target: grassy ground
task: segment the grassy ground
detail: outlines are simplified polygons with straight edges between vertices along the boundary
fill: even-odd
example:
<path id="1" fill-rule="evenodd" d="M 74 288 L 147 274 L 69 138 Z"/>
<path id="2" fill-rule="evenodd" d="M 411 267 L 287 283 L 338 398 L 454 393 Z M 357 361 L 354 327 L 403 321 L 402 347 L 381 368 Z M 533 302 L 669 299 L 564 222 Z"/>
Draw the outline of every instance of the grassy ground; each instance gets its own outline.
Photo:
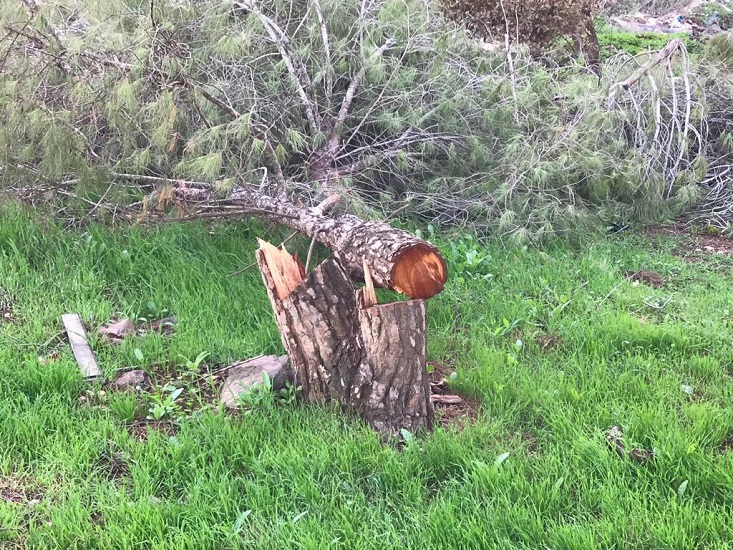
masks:
<path id="1" fill-rule="evenodd" d="M 442 429 L 400 447 L 382 445 L 366 427 L 333 411 L 265 402 L 245 414 L 225 414 L 195 390 L 196 374 L 185 363 L 206 350 L 211 368 L 231 360 L 282 350 L 257 270 L 230 279 L 225 275 L 251 262 L 256 228 L 249 226 L 173 226 L 108 233 L 99 228 L 67 234 L 8 211 L 0 213 L 0 305 L 9 315 L 0 325 L 0 547 L 57 548 L 636 548 L 722 548 L 733 545 L 733 451 L 733 381 L 732 260 L 717 254 L 697 263 L 685 262 L 670 252 L 690 237 L 614 237 L 573 249 L 560 246 L 543 252 L 507 250 L 497 244 L 477 245 L 467 238 L 443 242 L 453 276 L 448 289 L 429 304 L 429 357 L 456 370 L 456 387 L 481 399 L 480 418 L 465 429 Z M 179 322 L 172 337 L 150 334 L 115 347 L 93 344 L 107 373 L 136 364 L 154 370 L 177 367 L 169 382 L 184 389 L 170 430 L 152 430 L 144 437 L 130 426 L 129 416 L 144 417 L 153 398 L 87 394 L 67 345 L 58 338 L 61 313 L 77 310 L 92 329 L 115 315 L 150 317 L 174 314 Z M 654 451 L 655 459 L 636 461 L 619 456 L 606 441 L 605 430 L 619 425 L 626 449 Z M 624 278 L 627 272 L 651 269 L 666 279 L 659 289 Z M 166 396 L 159 385 L 150 395 Z"/>

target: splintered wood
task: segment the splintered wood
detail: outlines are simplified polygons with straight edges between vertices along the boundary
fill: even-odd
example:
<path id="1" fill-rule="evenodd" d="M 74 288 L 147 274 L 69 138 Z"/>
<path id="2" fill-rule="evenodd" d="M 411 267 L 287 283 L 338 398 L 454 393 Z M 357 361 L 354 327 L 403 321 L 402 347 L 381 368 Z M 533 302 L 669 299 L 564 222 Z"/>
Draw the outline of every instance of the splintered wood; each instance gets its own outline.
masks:
<path id="1" fill-rule="evenodd" d="M 363 266 L 365 285 L 361 293 L 363 307 L 368 308 L 377 304 L 377 298 L 370 269 L 366 261 L 364 261 Z"/>
<path id="2" fill-rule="evenodd" d="M 292 256 L 283 248 L 279 248 L 265 241 L 258 239 L 260 247 L 258 254 L 258 262 L 261 255 L 266 268 L 272 281 L 273 290 L 278 299 L 282 300 L 287 296 L 302 282 L 305 277 L 305 270 L 303 266 L 296 255 Z M 263 266 L 259 265 L 262 271 Z"/>
<path id="3" fill-rule="evenodd" d="M 299 262 L 285 251 L 261 241 L 257 259 L 273 308 L 283 343 L 288 353 L 294 374 L 295 385 L 302 388 L 301 397 L 308 401 L 318 403 L 335 400 L 346 410 L 359 414 L 383 435 L 394 435 L 404 428 L 412 432 L 433 428 L 433 411 L 426 368 L 426 318 L 424 301 L 416 300 L 378 305 L 369 263 L 361 261 L 366 287 L 357 291 L 340 259 L 330 258 L 304 277 Z"/>

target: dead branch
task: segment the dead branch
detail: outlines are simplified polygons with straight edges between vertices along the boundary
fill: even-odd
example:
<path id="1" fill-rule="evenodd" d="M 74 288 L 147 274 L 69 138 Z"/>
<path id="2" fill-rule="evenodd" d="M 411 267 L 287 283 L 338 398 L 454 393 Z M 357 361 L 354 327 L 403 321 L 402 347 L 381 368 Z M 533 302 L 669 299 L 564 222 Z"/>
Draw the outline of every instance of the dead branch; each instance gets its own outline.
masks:
<path id="1" fill-rule="evenodd" d="M 610 111 L 615 105 L 618 92 L 620 90 L 626 91 L 639 81 L 649 72 L 664 61 L 670 59 L 677 51 L 686 52 L 685 44 L 679 39 L 676 38 L 672 40 L 663 48 L 643 65 L 638 68 L 633 74 L 623 81 L 612 85 L 609 94 L 606 105 L 606 109 Z"/>

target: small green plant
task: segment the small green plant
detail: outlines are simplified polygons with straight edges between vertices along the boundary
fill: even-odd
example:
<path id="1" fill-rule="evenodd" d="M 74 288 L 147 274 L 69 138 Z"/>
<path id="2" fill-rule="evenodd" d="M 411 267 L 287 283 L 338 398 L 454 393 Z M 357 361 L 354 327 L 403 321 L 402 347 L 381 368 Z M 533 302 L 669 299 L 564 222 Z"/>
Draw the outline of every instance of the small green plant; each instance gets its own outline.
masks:
<path id="1" fill-rule="evenodd" d="M 300 387 L 296 388 L 288 382 L 285 388 L 274 390 L 272 380 L 266 372 L 263 372 L 261 382 L 253 385 L 249 391 L 239 396 L 239 404 L 245 411 L 248 414 L 257 409 L 264 410 L 268 410 L 278 405 L 290 406 L 295 403 Z"/>
<path id="2" fill-rule="evenodd" d="M 154 301 L 148 301 L 145 307 L 138 312 L 134 316 L 138 322 L 146 323 L 156 319 L 161 319 L 167 317 L 170 313 L 170 309 L 159 307 Z"/>
<path id="3" fill-rule="evenodd" d="M 162 393 L 156 393 L 150 396 L 154 404 L 149 409 L 147 419 L 157 421 L 167 417 L 174 416 L 180 409 L 176 401 L 180 396 L 184 388 L 177 388 L 171 384 L 166 384 L 162 389 Z"/>
<path id="4" fill-rule="evenodd" d="M 111 412 L 123 422 L 131 422 L 135 420 L 137 409 L 137 403 L 135 395 L 130 393 L 115 393 L 110 396 L 109 404 Z"/>
<path id="5" fill-rule="evenodd" d="M 463 283 L 467 280 L 479 279 L 490 280 L 493 278 L 493 274 L 489 271 L 489 264 L 491 260 L 491 256 L 475 240 L 472 235 L 462 235 L 457 241 L 451 242 L 451 247 L 448 256 L 449 268 L 452 275 L 457 283 Z"/>
<path id="6" fill-rule="evenodd" d="M 511 322 L 507 319 L 503 317 L 501 324 L 492 330 L 492 334 L 496 337 L 500 337 L 506 336 L 512 333 L 518 327 L 521 322 L 521 319 L 515 319 Z"/>
<path id="7" fill-rule="evenodd" d="M 211 353 L 207 351 L 202 351 L 204 352 L 199 353 L 196 358 L 192 361 L 183 355 L 178 356 L 185 360 L 185 367 L 189 373 L 198 373 L 203 362 Z"/>
<path id="8" fill-rule="evenodd" d="M 506 359 L 508 366 L 517 366 L 519 363 L 519 356 L 523 348 L 523 343 L 521 339 L 517 339 L 512 345 L 511 351 L 507 354 Z"/>

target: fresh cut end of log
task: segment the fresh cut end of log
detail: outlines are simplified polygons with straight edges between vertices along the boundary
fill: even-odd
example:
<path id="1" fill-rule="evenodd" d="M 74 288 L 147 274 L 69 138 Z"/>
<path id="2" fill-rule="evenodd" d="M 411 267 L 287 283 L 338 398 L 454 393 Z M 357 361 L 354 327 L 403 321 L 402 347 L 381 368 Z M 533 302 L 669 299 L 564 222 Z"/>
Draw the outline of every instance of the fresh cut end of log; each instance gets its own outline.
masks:
<path id="1" fill-rule="evenodd" d="M 391 275 L 392 287 L 413 299 L 427 299 L 442 291 L 448 279 L 446 262 L 437 250 L 426 243 L 418 243 L 402 251 L 395 259 Z"/>

